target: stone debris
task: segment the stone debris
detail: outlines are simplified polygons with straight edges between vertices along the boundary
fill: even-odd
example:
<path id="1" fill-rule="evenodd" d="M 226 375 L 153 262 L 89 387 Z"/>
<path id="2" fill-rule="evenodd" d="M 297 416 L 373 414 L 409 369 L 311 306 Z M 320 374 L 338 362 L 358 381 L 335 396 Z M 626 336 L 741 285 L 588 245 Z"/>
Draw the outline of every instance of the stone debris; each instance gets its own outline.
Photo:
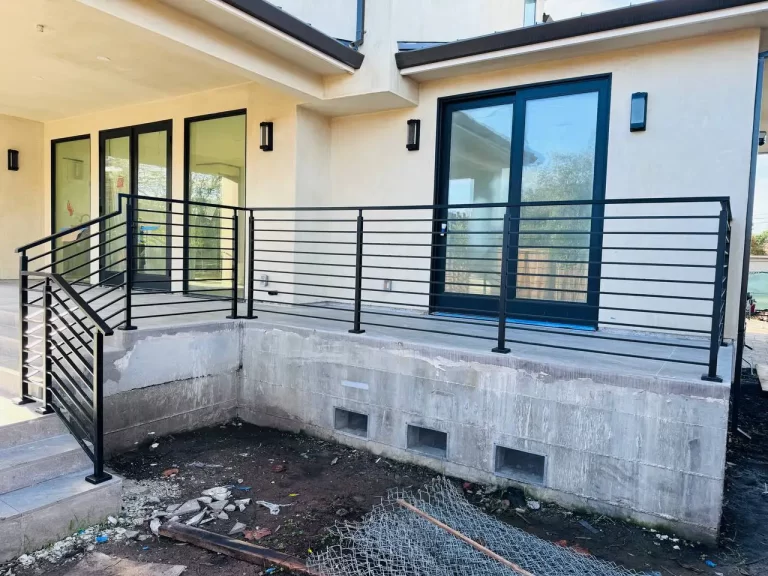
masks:
<path id="1" fill-rule="evenodd" d="M 209 496 L 216 500 L 224 500 L 229 498 L 231 494 L 229 488 L 225 486 L 221 486 L 205 490 L 202 493 L 203 496 Z"/>
<path id="2" fill-rule="evenodd" d="M 540 502 L 535 500 L 528 500 L 527 503 L 528 508 L 532 510 L 538 510 L 542 507 L 541 506 Z"/>
<path id="3" fill-rule="evenodd" d="M 150 445 L 150 449 L 154 450 L 155 449 L 159 447 L 159 443 L 155 442 Z"/>
<path id="4" fill-rule="evenodd" d="M 240 522 L 236 522 L 232 528 L 227 534 L 232 535 L 240 533 L 245 531 L 246 527 L 246 525 Z"/>
<path id="5" fill-rule="evenodd" d="M 185 524 L 191 526 L 195 526 L 201 523 L 206 514 L 206 511 L 202 511 L 189 519 L 185 522 Z"/>
<path id="6" fill-rule="evenodd" d="M 236 506 L 231 504 L 228 505 L 224 507 L 224 511 L 228 512 L 232 512 L 236 510 Z"/>
<path id="7" fill-rule="evenodd" d="M 161 502 L 178 498 L 181 492 L 176 482 L 165 479 L 145 480 L 140 481 L 125 479 L 123 483 L 122 508 L 119 516 L 113 516 L 102 525 L 85 528 L 45 548 L 17 558 L 17 565 L 30 566 L 40 563 L 58 564 L 66 560 L 92 550 L 101 543 L 127 541 L 133 540 L 144 541 L 151 539 L 152 535 L 140 533 L 141 527 L 146 527 L 148 521 L 154 521 L 160 524 L 160 520 L 154 517 L 157 511 L 156 506 Z M 43 569 L 39 565 L 36 570 Z"/>
<path id="8" fill-rule="evenodd" d="M 197 461 L 193 462 L 190 462 L 188 465 L 192 467 L 201 468 L 208 468 L 212 469 L 221 468 L 222 466 L 223 465 L 215 464 L 210 464 Z"/>
<path id="9" fill-rule="evenodd" d="M 210 504 L 213 500 L 213 498 L 209 496 L 203 496 L 197 498 L 197 501 L 206 504 Z"/>
<path id="10" fill-rule="evenodd" d="M 159 535 L 159 528 L 162 524 L 160 520 L 161 519 L 155 518 L 150 521 L 150 522 L 149 526 L 152 533 L 156 535 Z"/>
<path id="11" fill-rule="evenodd" d="M 224 520 L 228 520 L 229 518 L 229 517 L 227 513 L 222 511 L 217 516 L 218 519 Z"/>
<path id="12" fill-rule="evenodd" d="M 183 504 L 178 508 L 174 512 L 178 515 L 182 515 L 187 514 L 193 512 L 198 512 L 200 509 L 200 503 L 195 499 L 189 500 Z"/>
<path id="13" fill-rule="evenodd" d="M 220 500 L 222 501 L 217 501 L 210 503 L 208 507 L 212 510 L 217 511 L 222 511 L 227 505 L 228 507 L 229 501 L 227 500 Z"/>
<path id="14" fill-rule="evenodd" d="M 181 504 L 171 504 L 166 507 L 166 511 L 169 512 L 176 512 L 181 506 Z"/>

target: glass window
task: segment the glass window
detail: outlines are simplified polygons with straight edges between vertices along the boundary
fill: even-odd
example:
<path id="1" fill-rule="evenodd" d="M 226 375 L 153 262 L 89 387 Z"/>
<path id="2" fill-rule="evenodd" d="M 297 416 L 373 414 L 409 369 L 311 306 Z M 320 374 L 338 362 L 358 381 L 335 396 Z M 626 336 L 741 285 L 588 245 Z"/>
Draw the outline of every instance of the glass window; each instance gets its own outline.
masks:
<path id="1" fill-rule="evenodd" d="M 190 201 L 233 206 L 245 206 L 245 194 L 246 117 L 244 113 L 191 121 L 188 126 L 188 163 L 189 167 L 187 196 Z M 232 211 L 215 207 L 197 206 L 189 207 L 189 269 L 190 291 L 220 288 L 230 290 L 233 246 Z M 243 287 L 244 249 L 241 249 L 239 286 Z M 242 248 L 245 234 L 240 234 Z"/>
<path id="2" fill-rule="evenodd" d="M 448 205 L 508 202 L 513 114 L 513 103 L 454 111 L 451 118 L 451 139 L 448 196 Z M 446 261 L 446 292 L 469 294 L 498 295 L 500 286 L 500 271 L 504 208 L 467 207 L 449 209 Z"/>
<path id="3" fill-rule="evenodd" d="M 536 0 L 525 0 L 524 11 L 524 26 L 531 26 L 536 24 Z"/>
<path id="4" fill-rule="evenodd" d="M 91 219 L 90 178 L 91 174 L 90 157 L 90 137 L 53 143 L 53 177 L 54 181 L 53 196 L 54 200 L 52 229 L 54 233 L 70 229 Z M 57 240 L 56 247 L 63 247 L 56 255 L 56 260 L 65 260 L 56 266 L 56 272 L 63 274 L 70 279 L 87 274 L 88 270 L 86 265 L 89 258 L 88 254 L 77 255 L 78 252 L 83 252 L 88 246 L 78 240 L 92 232 L 88 229 L 74 231 Z"/>

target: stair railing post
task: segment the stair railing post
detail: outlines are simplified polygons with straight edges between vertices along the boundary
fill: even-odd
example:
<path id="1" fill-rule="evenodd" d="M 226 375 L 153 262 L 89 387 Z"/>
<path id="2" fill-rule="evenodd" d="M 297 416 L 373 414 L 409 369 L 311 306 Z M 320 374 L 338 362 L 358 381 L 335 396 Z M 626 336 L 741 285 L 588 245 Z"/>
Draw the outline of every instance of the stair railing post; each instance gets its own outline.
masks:
<path id="1" fill-rule="evenodd" d="M 46 277 L 43 283 L 43 333 L 42 337 L 44 360 L 43 365 L 44 369 L 43 380 L 43 405 L 36 409 L 36 412 L 43 414 L 48 414 L 52 412 L 51 404 L 52 404 L 51 394 L 52 350 L 53 348 L 51 340 L 52 300 L 52 289 L 50 278 Z"/>
<path id="2" fill-rule="evenodd" d="M 511 351 L 506 345 L 506 330 L 508 287 L 509 265 L 511 246 L 511 211 L 507 208 L 504 219 L 503 229 L 502 250 L 501 275 L 499 299 L 497 346 L 492 349 L 493 352 L 506 354 Z"/>
<path id="3" fill-rule="evenodd" d="M 126 256 L 125 289 L 126 293 L 125 304 L 125 319 L 121 330 L 134 330 L 137 328 L 132 323 L 132 291 L 134 283 L 134 245 L 135 241 L 134 208 L 133 199 L 129 196 L 126 200 Z"/>
<path id="4" fill-rule="evenodd" d="M 362 291 L 363 245 L 364 247 L 364 221 L 362 209 L 360 209 L 357 218 L 356 243 L 355 285 L 354 294 L 354 308 L 353 329 L 349 329 L 349 333 L 360 334 L 366 331 L 361 329 L 361 313 Z"/>
<path id="5" fill-rule="evenodd" d="M 725 270 L 725 260 L 727 228 L 728 224 L 726 209 L 721 209 L 719 216 L 718 237 L 714 278 L 713 285 L 713 301 L 710 336 L 708 372 L 702 376 L 702 380 L 716 382 L 722 382 L 722 378 L 717 375 L 721 323 L 725 317 L 721 313 L 723 301 L 723 281 Z"/>
<path id="6" fill-rule="evenodd" d="M 104 471 L 104 429 L 103 422 L 104 418 L 103 409 L 103 341 L 104 335 L 95 327 L 93 333 L 93 348 L 92 352 L 93 360 L 92 374 L 93 378 L 93 436 L 92 441 L 94 470 L 92 475 L 85 478 L 90 484 L 99 484 L 112 478 L 112 476 Z"/>
<path id="7" fill-rule="evenodd" d="M 26 274 L 28 270 L 28 257 L 25 250 L 20 253 L 19 286 L 19 305 L 20 365 L 20 396 L 13 401 L 20 405 L 35 402 L 29 395 L 28 372 L 28 324 L 27 320 L 28 308 L 28 284 L 29 280 Z"/>
<path id="8" fill-rule="evenodd" d="M 239 223 L 239 212 L 234 208 L 233 220 L 232 243 L 233 243 L 232 256 L 232 279 L 231 302 L 231 313 L 226 318 L 234 319 L 238 319 L 238 287 L 239 265 L 239 239 L 238 235 Z"/>
<path id="9" fill-rule="evenodd" d="M 258 318 L 253 314 L 254 300 L 254 256 L 254 232 L 255 222 L 253 210 L 249 210 L 248 233 L 247 237 L 248 245 L 246 252 L 246 256 L 248 260 L 248 274 L 246 294 L 247 302 L 247 319 L 253 319 Z"/>

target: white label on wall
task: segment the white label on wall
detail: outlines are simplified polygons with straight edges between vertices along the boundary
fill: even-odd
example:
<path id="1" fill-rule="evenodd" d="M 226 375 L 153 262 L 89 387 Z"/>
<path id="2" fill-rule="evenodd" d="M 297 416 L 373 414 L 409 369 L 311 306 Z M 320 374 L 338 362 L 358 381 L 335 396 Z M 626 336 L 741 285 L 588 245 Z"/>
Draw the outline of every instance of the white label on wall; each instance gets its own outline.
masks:
<path id="1" fill-rule="evenodd" d="M 366 383 L 351 381 L 343 380 L 342 382 L 342 386 L 354 388 L 364 390 L 368 390 L 370 386 Z"/>

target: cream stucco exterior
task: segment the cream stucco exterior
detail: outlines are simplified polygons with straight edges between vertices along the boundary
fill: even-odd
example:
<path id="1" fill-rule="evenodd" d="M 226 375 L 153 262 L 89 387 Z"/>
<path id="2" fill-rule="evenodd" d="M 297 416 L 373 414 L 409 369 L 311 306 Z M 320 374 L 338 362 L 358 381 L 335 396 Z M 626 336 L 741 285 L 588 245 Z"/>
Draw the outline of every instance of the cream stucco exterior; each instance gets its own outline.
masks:
<path id="1" fill-rule="evenodd" d="M 43 235 L 45 230 L 44 203 L 45 194 L 43 182 L 43 123 L 10 116 L 0 115 L 0 149 L 2 153 L 2 162 L 0 169 L 0 279 L 17 277 L 19 268 L 18 258 L 14 251 L 15 247 L 31 241 Z M 8 149 L 19 150 L 19 171 L 7 170 L 6 153 Z"/>

